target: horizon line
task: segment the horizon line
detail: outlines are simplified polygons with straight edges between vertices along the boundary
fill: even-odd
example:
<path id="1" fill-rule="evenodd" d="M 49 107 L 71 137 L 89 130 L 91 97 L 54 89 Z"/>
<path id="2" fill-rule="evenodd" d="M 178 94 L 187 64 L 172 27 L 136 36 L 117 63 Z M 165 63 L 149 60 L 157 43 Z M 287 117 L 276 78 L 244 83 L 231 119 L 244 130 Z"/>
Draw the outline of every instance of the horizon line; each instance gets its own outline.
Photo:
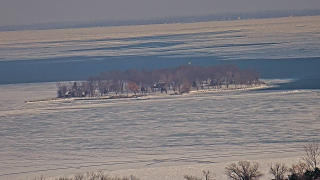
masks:
<path id="1" fill-rule="evenodd" d="M 134 20 L 136 19 L 114 20 L 103 20 L 81 21 L 52 22 L 45 22 L 26 24 L 4 25 L 0 25 L 0 32 L 7 31 L 14 31 L 37 30 L 64 29 L 88 28 L 101 27 L 133 26 L 138 25 L 149 25 L 164 24 L 187 23 L 205 22 L 216 21 L 232 21 L 237 20 L 260 19 L 269 19 L 276 18 L 293 17 L 316 16 L 320 16 L 320 9 L 291 9 L 287 10 L 267 10 L 261 11 L 239 12 L 235 12 L 215 13 L 203 15 L 182 16 L 168 17 L 162 17 L 146 19 Z"/>

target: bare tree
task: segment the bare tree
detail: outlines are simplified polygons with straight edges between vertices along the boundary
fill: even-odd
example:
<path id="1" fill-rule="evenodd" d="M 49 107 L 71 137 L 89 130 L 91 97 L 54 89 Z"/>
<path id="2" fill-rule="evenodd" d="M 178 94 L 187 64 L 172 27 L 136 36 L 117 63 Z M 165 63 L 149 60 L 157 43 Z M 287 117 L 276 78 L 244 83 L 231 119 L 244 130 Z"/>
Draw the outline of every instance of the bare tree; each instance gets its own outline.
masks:
<path id="1" fill-rule="evenodd" d="M 259 169 L 259 164 L 256 162 L 241 161 L 237 163 L 239 164 L 233 163 L 231 164 L 226 167 L 226 169 L 225 173 L 228 177 L 229 179 L 234 180 L 258 180 L 261 176 L 262 178 L 263 174 Z"/>
<path id="2" fill-rule="evenodd" d="M 270 164 L 269 166 L 270 170 L 269 168 L 269 173 L 274 175 L 275 180 L 282 180 L 286 179 L 284 178 L 286 173 L 288 172 L 288 169 L 286 165 L 281 163 L 277 163 L 274 165 Z"/>
<path id="3" fill-rule="evenodd" d="M 205 180 L 211 180 L 212 178 L 212 174 L 209 170 L 205 170 L 204 169 L 203 174 L 205 178 Z"/>
<path id="4" fill-rule="evenodd" d="M 94 96 L 96 90 L 99 90 L 100 94 L 103 95 L 110 92 L 119 93 L 123 93 L 125 82 L 131 82 L 140 86 L 142 93 L 146 93 L 157 88 L 159 90 L 167 92 L 167 88 L 172 86 L 175 94 L 184 93 L 188 93 L 191 89 L 192 86 L 197 88 L 201 87 L 203 89 L 206 84 L 209 84 L 208 87 L 213 86 L 217 88 L 221 88 L 223 82 L 227 88 L 229 84 L 240 85 L 246 85 L 248 86 L 254 84 L 259 83 L 259 74 L 254 69 L 240 70 L 238 67 L 231 65 L 225 66 L 214 66 L 210 67 L 192 66 L 182 66 L 174 68 L 167 68 L 150 71 L 144 68 L 140 71 L 139 69 L 129 69 L 124 72 L 117 70 L 102 73 L 96 77 L 91 77 L 85 82 L 75 82 L 68 85 L 57 84 L 58 91 L 57 92 L 57 96 L 61 98 L 72 97 Z M 134 90 L 136 94 L 138 91 L 135 86 Z"/>
<path id="5" fill-rule="evenodd" d="M 131 174 L 128 178 L 127 176 L 120 178 L 122 177 L 116 177 L 118 176 L 113 177 L 109 177 L 109 176 L 104 174 L 104 173 L 100 171 L 101 172 L 88 172 L 84 174 L 78 174 L 73 177 L 61 177 L 53 179 L 52 178 L 48 179 L 47 180 L 140 180 L 140 179 L 132 175 Z M 43 176 L 42 175 L 39 179 L 35 178 L 34 180 L 46 180 Z"/>
<path id="6" fill-rule="evenodd" d="M 181 92 L 182 93 L 189 93 L 191 88 L 191 87 L 188 81 L 184 81 L 182 85 Z"/>
<path id="7" fill-rule="evenodd" d="M 212 173 L 208 170 L 204 170 L 203 173 L 204 178 L 205 176 L 205 180 L 213 180 L 212 177 Z M 195 176 L 188 175 L 184 175 L 184 179 L 189 180 L 201 180 L 203 179 Z"/>
<path id="8" fill-rule="evenodd" d="M 128 89 L 130 89 L 136 96 L 136 92 L 137 94 L 140 90 L 139 86 L 135 83 L 133 82 L 129 82 L 128 85 Z"/>
<path id="9" fill-rule="evenodd" d="M 130 175 L 129 180 L 138 180 L 140 179 L 132 175 Z"/>
<path id="10" fill-rule="evenodd" d="M 292 166 L 289 170 L 289 172 L 292 174 L 288 177 L 292 177 L 289 179 L 300 179 L 298 180 L 302 179 L 300 180 L 304 179 L 304 175 L 307 170 L 307 168 L 308 168 L 306 163 L 299 162 L 301 163 L 297 164 L 292 165 Z"/>
<path id="11" fill-rule="evenodd" d="M 110 89 L 116 93 L 116 96 L 121 90 L 121 86 L 120 82 L 116 81 L 118 82 L 113 82 L 115 83 L 110 86 Z"/>
<path id="12" fill-rule="evenodd" d="M 85 176 L 82 174 L 77 174 L 74 176 L 74 180 L 84 180 Z"/>
<path id="13" fill-rule="evenodd" d="M 195 176 L 188 175 L 184 175 L 184 179 L 189 180 L 202 180 L 202 178 L 199 178 Z"/>
<path id="14" fill-rule="evenodd" d="M 56 84 L 56 85 L 58 89 L 57 94 L 58 97 L 61 98 L 66 96 L 66 92 L 67 93 L 69 88 L 68 85 L 59 83 Z"/>
<path id="15" fill-rule="evenodd" d="M 110 84 L 109 83 L 107 80 L 101 80 L 103 81 L 98 81 L 98 89 L 101 95 L 104 95 L 108 93 Z"/>
<path id="16" fill-rule="evenodd" d="M 309 170 L 315 170 L 319 161 L 320 154 L 319 143 L 314 142 L 309 144 L 308 144 L 304 146 L 306 154 L 307 155 L 301 158 L 304 160 L 305 160 L 308 166 Z"/>
<path id="17" fill-rule="evenodd" d="M 96 88 L 97 88 L 96 83 L 95 81 L 91 80 L 89 81 L 88 82 L 88 89 L 91 97 L 94 97 Z"/>

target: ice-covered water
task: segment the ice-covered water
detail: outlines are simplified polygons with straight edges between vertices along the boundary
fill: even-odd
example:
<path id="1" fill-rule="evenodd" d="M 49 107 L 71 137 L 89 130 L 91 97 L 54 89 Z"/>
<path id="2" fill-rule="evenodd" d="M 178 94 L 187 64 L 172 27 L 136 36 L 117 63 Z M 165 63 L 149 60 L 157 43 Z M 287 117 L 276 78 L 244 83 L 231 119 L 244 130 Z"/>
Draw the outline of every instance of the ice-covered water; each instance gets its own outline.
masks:
<path id="1" fill-rule="evenodd" d="M 319 53 L 319 16 L 313 17 L 304 17 L 258 20 L 214 22 L 183 24 L 178 24 L 118 27 L 59 30 L 32 31 L 14 32 L 0 32 L 0 49 L 2 61 L 21 60 L 48 59 L 66 57 L 99 57 L 149 56 L 172 57 L 218 57 L 225 60 L 236 59 L 269 59 L 318 57 Z"/>
<path id="2" fill-rule="evenodd" d="M 303 154 L 302 146 L 308 142 L 319 141 L 320 115 L 319 105 L 320 95 L 320 60 L 320 16 L 314 17 L 295 17 L 275 19 L 162 25 L 36 31 L 0 32 L 0 85 L 0 95 L 0 179 L 31 179 L 42 174 L 47 177 L 68 175 L 86 171 L 116 171 L 121 174 L 133 173 L 144 180 L 183 180 L 183 174 L 202 172 L 203 168 L 208 168 L 216 174 L 217 180 L 227 179 L 221 172 L 228 161 L 268 159 L 263 162 L 271 162 L 273 158 L 289 158 L 290 163 Z M 55 83 L 13 84 L 24 82 L 35 82 L 86 79 L 90 76 L 113 69 L 174 67 L 190 63 L 194 65 L 211 65 L 233 63 L 241 68 L 254 67 L 271 83 L 283 83 L 280 88 L 271 90 L 222 92 L 193 94 L 181 96 L 164 96 L 138 100 L 131 99 L 111 100 L 76 101 L 69 100 L 32 103 L 23 103 L 24 101 L 55 97 L 56 89 Z"/>
<path id="3" fill-rule="evenodd" d="M 319 65 L 320 45 L 320 16 L 313 17 L 296 17 L 273 19 L 213 22 L 182 24 L 172 24 L 118 27 L 35 31 L 0 32 L 0 84 L 83 80 L 93 75 L 97 75 L 103 71 L 107 71 L 115 69 L 125 70 L 129 68 L 146 68 L 151 69 L 167 67 L 174 67 L 187 64 L 204 66 L 220 64 L 234 64 L 242 68 L 256 68 L 261 74 L 262 78 L 298 78 L 320 77 Z"/>
<path id="4" fill-rule="evenodd" d="M 180 96 L 165 96 L 142 100 L 127 99 L 121 100 L 65 101 L 57 101 L 33 103 L 23 103 L 24 100 L 40 99 L 38 97 L 51 97 L 55 92 L 55 83 L 50 83 L 32 84 L 0 85 L 1 92 L 0 129 L 0 179 L 22 179 L 38 177 L 42 174 L 48 177 L 52 176 L 73 174 L 90 170 L 101 170 L 105 171 L 176 166 L 225 162 L 235 160 L 287 157 L 298 156 L 302 154 L 302 148 L 305 143 L 313 141 L 320 141 L 319 131 L 320 125 L 320 90 L 280 91 L 252 91 L 205 93 Z M 179 179 L 183 178 L 182 174 Z"/>

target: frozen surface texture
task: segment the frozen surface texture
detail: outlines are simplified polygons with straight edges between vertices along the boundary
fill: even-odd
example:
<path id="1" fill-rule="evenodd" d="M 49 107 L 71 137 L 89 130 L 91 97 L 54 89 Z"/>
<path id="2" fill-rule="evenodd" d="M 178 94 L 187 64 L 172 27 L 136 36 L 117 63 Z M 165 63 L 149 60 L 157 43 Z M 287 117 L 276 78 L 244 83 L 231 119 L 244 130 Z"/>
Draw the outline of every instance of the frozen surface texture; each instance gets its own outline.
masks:
<path id="1" fill-rule="evenodd" d="M 258 20 L 229 21 L 180 24 L 171 24 L 117 27 L 58 30 L 29 31 L 7 32 L 0 32 L 0 61 L 23 60 L 31 60 L 38 59 L 43 60 L 56 58 L 60 61 L 66 62 L 68 57 L 92 57 L 92 60 L 98 60 L 104 57 L 134 57 L 138 56 L 167 57 L 218 57 L 225 60 L 236 59 L 270 59 L 293 58 L 303 58 L 318 57 L 320 52 L 319 33 L 320 16 L 312 17 L 298 17 Z M 71 61 L 76 61 L 76 59 L 71 59 Z M 78 58 L 78 61 L 84 60 Z"/>
<path id="2" fill-rule="evenodd" d="M 46 177 L 61 175 L 68 175 L 88 171 L 116 171 L 116 173 L 139 175 L 144 179 L 166 179 L 156 173 L 166 172 L 167 179 L 183 179 L 183 174 L 192 174 L 197 171 L 200 175 L 203 169 L 210 169 L 217 177 L 226 178 L 222 173 L 226 162 L 242 160 L 259 160 L 263 162 L 276 158 L 289 158 L 286 162 L 292 161 L 292 157 L 297 162 L 303 153 L 303 145 L 312 141 L 319 141 L 320 115 L 319 106 L 320 90 L 278 91 L 241 91 L 193 94 L 180 96 L 164 96 L 143 100 L 128 99 L 114 100 L 70 101 L 62 101 L 31 103 L 23 103 L 24 100 L 38 99 L 45 96 L 49 97 L 55 93 L 55 83 L 35 84 L 5 85 L 0 86 L 1 90 L 0 131 L 0 179 L 22 179 L 33 178 L 42 174 Z"/>

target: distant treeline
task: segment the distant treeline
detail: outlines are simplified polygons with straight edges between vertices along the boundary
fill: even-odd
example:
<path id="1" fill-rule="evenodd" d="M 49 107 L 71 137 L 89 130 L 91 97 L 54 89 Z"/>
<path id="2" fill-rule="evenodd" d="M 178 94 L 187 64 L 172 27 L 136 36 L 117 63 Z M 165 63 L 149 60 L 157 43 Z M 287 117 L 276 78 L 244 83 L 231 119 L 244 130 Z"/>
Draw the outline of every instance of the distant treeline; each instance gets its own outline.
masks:
<path id="1" fill-rule="evenodd" d="M 151 92 L 159 91 L 167 93 L 167 89 L 172 89 L 176 94 L 184 93 L 188 93 L 192 88 L 197 90 L 207 88 L 213 88 L 218 89 L 222 87 L 227 88 L 232 84 L 236 89 L 239 85 L 248 87 L 254 84 L 260 84 L 259 73 L 254 69 L 248 69 L 242 70 L 233 65 L 227 65 L 223 66 L 212 66 L 208 67 L 196 66 L 182 66 L 175 68 L 167 68 L 154 70 L 142 69 L 143 70 L 135 69 L 129 69 L 123 72 L 119 70 L 115 70 L 108 72 L 102 72 L 99 76 L 91 77 L 87 81 L 68 83 L 70 84 L 57 83 L 58 92 L 57 93 L 58 97 L 76 97 L 95 96 L 97 89 L 102 96 L 112 92 L 116 94 L 121 93 L 126 93 L 130 92 L 135 94 L 140 93 L 145 94 Z"/>

